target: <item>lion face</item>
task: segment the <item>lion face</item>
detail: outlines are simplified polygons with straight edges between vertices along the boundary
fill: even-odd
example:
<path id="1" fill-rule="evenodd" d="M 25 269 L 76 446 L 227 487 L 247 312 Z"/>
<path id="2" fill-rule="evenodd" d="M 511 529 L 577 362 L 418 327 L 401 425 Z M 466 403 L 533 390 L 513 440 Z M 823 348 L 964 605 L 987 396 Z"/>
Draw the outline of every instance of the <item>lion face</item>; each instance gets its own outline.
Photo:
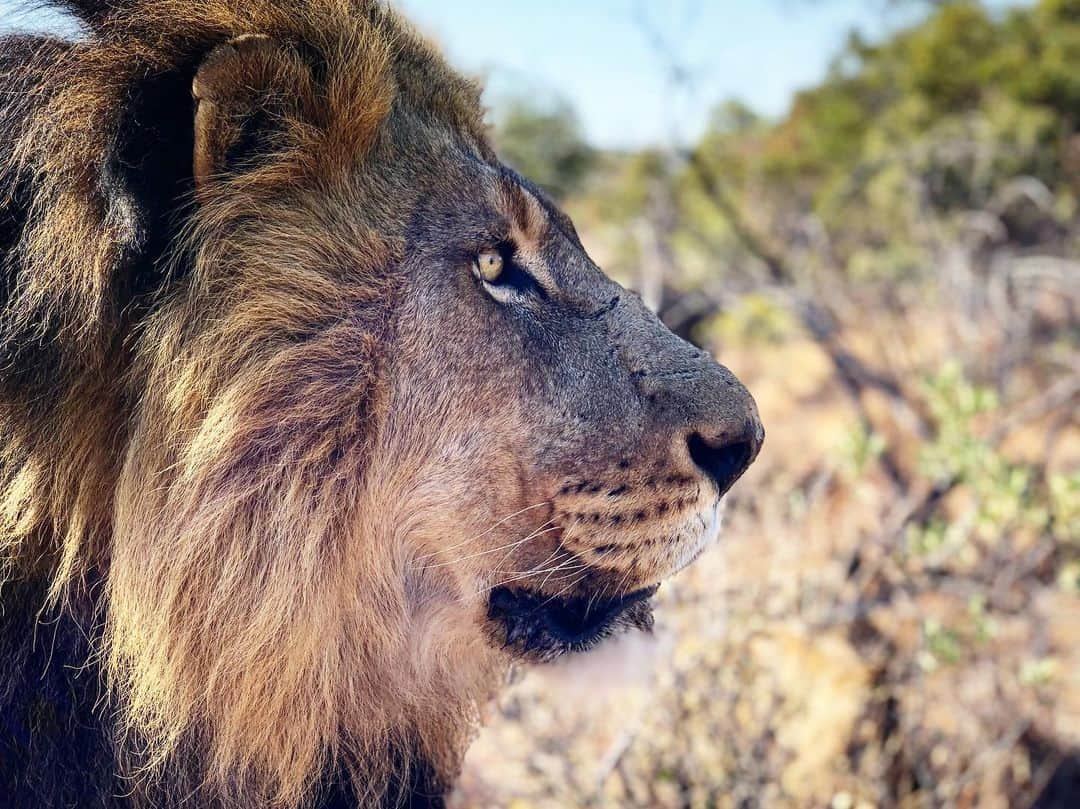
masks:
<path id="1" fill-rule="evenodd" d="M 479 596 L 486 630 L 494 642 L 527 659 L 546 660 L 565 652 L 585 649 L 620 626 L 650 626 L 647 598 L 661 581 L 693 561 L 718 534 L 724 494 L 756 457 L 764 435 L 752 398 L 730 372 L 665 328 L 637 297 L 607 278 L 588 257 L 570 221 L 539 190 L 502 165 L 462 159 L 444 169 L 415 217 L 402 270 L 405 288 L 391 339 L 395 346 L 387 373 L 391 390 L 386 430 L 400 445 L 387 454 L 396 459 L 409 448 L 426 456 L 418 477 L 443 490 L 448 511 L 413 550 L 415 570 L 450 581 L 465 603 Z"/>
<path id="2" fill-rule="evenodd" d="M 40 575 L 55 598 L 79 591 L 126 759 L 245 804 L 300 806 L 318 784 L 343 779 L 365 806 L 401 787 L 402 764 L 420 761 L 443 786 L 457 767 L 477 711 L 511 657 L 540 661 L 585 648 L 619 628 L 650 626 L 649 597 L 659 582 L 692 561 L 718 532 L 721 498 L 761 448 L 762 431 L 752 398 L 727 370 L 669 332 L 637 298 L 606 278 L 588 258 L 570 222 L 541 192 L 498 162 L 488 142 L 477 91 L 383 2 L 126 0 L 85 5 L 86 41 L 28 45 L 23 80 L 38 89 L 0 116 L 18 141 L 0 152 L 0 190 L 23 189 L 0 200 L 21 206 L 1 237 L 14 280 L 2 308 L 5 553 Z"/>

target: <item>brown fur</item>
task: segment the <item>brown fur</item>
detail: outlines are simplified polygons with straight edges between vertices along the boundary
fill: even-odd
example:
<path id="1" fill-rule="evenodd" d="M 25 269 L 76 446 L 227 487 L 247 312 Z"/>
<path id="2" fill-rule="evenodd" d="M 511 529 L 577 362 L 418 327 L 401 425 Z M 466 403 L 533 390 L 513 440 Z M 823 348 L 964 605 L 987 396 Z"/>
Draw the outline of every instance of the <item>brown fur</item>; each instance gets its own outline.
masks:
<path id="1" fill-rule="evenodd" d="M 417 693 L 387 665 L 411 665 L 405 597 L 387 558 L 341 542 L 362 512 L 361 482 L 371 415 L 379 406 L 375 346 L 385 325 L 355 315 L 376 300 L 386 312 L 391 293 L 381 273 L 401 247 L 383 236 L 401 230 L 400 214 L 372 193 L 367 217 L 338 222 L 311 239 L 309 216 L 336 217 L 334 197 L 358 192 L 342 183 L 371 152 L 375 139 L 400 136 L 381 127 L 396 102 L 446 124 L 485 150 L 477 90 L 454 74 L 400 18 L 375 3 L 165 2 L 138 3 L 108 18 L 98 35 L 61 55 L 34 90 L 41 98 L 15 149 L 14 161 L 36 186 L 33 207 L 19 249 L 23 265 L 5 315 L 9 334 L 25 334 L 54 323 L 49 348 L 61 354 L 59 378 L 46 381 L 53 400 L 41 417 L 13 402 L 4 407 L 3 554 L 10 568 L 51 558 L 53 596 L 59 600 L 93 568 L 109 565 L 104 658 L 128 725 L 149 751 L 144 763 L 161 763 L 192 737 L 204 739 L 208 776 L 221 784 L 254 785 L 279 805 L 294 805 L 332 754 L 363 770 L 368 793 L 379 796 L 394 746 L 406 761 L 420 738 L 394 738 L 406 712 L 422 706 L 431 720 L 416 730 L 436 760 L 447 759 L 474 704 L 445 698 L 476 686 L 454 683 L 433 693 Z M 277 155 L 256 170 L 204 190 L 184 240 L 193 262 L 185 298 L 166 301 L 134 338 L 120 306 L 129 213 L 103 199 L 95 184 L 129 88 L 143 72 L 167 72 L 215 44 L 254 32 L 318 50 L 333 80 L 324 88 L 293 80 Z M 302 76 L 309 68 L 286 49 L 257 67 Z M 318 197 L 271 202 L 266 190 L 316 182 Z M 339 369 L 337 395 L 311 369 L 330 361 Z M 244 233 L 252 211 L 274 227 Z M 347 465 L 327 463 L 338 454 L 353 460 Z M 312 408 L 331 399 L 336 411 Z M 326 323 L 339 325 L 308 340 Z M 337 273 L 353 276 L 344 290 Z"/>

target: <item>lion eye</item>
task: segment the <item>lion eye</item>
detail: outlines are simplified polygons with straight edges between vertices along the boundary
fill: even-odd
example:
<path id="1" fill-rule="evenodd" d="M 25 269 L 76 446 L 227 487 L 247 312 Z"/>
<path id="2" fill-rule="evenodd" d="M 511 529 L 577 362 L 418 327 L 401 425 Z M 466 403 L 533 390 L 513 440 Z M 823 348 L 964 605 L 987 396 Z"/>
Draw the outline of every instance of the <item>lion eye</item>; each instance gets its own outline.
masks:
<path id="1" fill-rule="evenodd" d="M 476 263 L 476 267 L 479 277 L 483 280 L 489 283 L 496 283 L 499 279 L 503 272 L 504 266 L 504 259 L 500 253 L 496 251 L 484 251 L 477 256 Z"/>

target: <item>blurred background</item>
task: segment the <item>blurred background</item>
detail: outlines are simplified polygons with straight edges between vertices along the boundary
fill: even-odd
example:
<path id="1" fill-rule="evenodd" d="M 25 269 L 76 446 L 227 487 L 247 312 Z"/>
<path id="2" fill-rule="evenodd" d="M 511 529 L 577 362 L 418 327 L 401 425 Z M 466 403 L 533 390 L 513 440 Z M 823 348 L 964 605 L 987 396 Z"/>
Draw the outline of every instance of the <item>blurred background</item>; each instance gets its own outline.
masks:
<path id="1" fill-rule="evenodd" d="M 761 458 L 734 493 L 721 545 L 660 591 L 655 638 L 629 637 L 586 659 L 517 675 L 470 751 L 455 807 L 832 807 L 1079 807 L 1080 803 L 1080 132 L 1080 0 L 920 2 L 916 0 L 546 0 L 402 0 L 400 5 L 445 47 L 454 62 L 485 78 L 494 134 L 503 158 L 548 189 L 570 212 L 593 259 L 658 310 L 672 329 L 710 350 L 750 387 L 769 434 Z M 0 26 L 56 28 L 57 20 L 0 0 Z"/>
<path id="2" fill-rule="evenodd" d="M 618 280 L 640 292 L 674 330 L 710 350 L 756 394 L 768 433 L 761 459 L 735 490 L 721 546 L 660 591 L 655 639 L 631 638 L 593 658 L 518 676 L 474 744 L 456 800 L 458 807 L 1080 807 L 1080 39 L 1080 0 L 1016 2 L 846 2 L 839 0 L 512 2 L 405 0 L 402 5 L 464 66 L 486 77 L 495 137 L 503 158 L 546 187 L 569 210 L 592 257 Z"/>

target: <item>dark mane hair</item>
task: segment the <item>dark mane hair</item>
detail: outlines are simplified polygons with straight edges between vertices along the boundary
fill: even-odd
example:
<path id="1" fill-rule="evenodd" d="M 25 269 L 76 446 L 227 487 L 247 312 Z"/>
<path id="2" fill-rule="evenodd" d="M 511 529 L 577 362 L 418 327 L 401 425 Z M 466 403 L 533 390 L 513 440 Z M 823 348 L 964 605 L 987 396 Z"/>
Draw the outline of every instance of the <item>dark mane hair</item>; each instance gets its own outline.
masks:
<path id="1" fill-rule="evenodd" d="M 477 86 L 452 71 L 432 47 L 393 11 L 377 0 L 65 0 L 51 6 L 81 20 L 84 35 L 71 41 L 51 36 L 9 35 L 0 39 L 0 458 L 0 791 L 10 805 L 129 805 L 125 796 L 144 788 L 121 774 L 154 770 L 146 801 L 160 807 L 190 799 L 198 806 L 231 805 L 235 790 L 253 783 L 269 803 L 291 807 L 318 797 L 326 807 L 378 796 L 391 803 L 424 790 L 435 793 L 427 763 L 412 754 L 422 740 L 397 737 L 378 753 L 356 743 L 370 759 L 344 763 L 333 742 L 302 730 L 305 721 L 329 735 L 333 717 L 312 717 L 319 708 L 285 707 L 303 718 L 290 731 L 283 716 L 272 716 L 280 736 L 258 751 L 214 749 L 191 716 L 207 710 L 195 688 L 206 671 L 181 672 L 187 691 L 174 713 L 187 722 L 182 736 L 145 705 L 157 675 L 132 662 L 138 642 L 117 653 L 120 622 L 101 608 L 118 568 L 111 537 L 119 477 L 132 434 L 135 403 L 152 394 L 138 354 L 148 352 L 147 322 L 185 285 L 198 286 L 201 241 L 274 204 L 273 187 L 329 186 L 367 152 L 407 149 L 425 126 L 451 130 L 480 154 L 489 155 Z M 302 65 L 306 81 L 265 113 L 285 125 L 274 141 L 252 144 L 262 158 L 256 168 L 195 203 L 192 83 L 200 67 L 215 48 L 252 34 L 282 43 L 282 66 Z M 400 243 L 401 218 L 387 201 L 391 160 L 369 181 L 364 235 L 343 246 L 302 243 L 312 256 L 345 260 L 373 301 L 383 294 L 378 275 Z M 160 643 L 203 643 L 205 655 L 228 654 L 192 625 L 157 629 Z M 350 369 L 360 379 L 375 367 L 374 342 L 358 319 Z M 352 405 L 350 429 L 362 428 L 371 397 Z M 357 788 L 357 770 L 380 756 L 365 785 Z M 253 575 L 251 592 L 237 592 L 238 603 L 268 586 Z M 138 626 L 140 605 L 129 602 L 128 626 Z M 234 375 L 222 361 L 206 374 Z M 171 766 L 197 759 L 201 767 Z M 304 223 L 293 223 L 300 244 Z"/>

